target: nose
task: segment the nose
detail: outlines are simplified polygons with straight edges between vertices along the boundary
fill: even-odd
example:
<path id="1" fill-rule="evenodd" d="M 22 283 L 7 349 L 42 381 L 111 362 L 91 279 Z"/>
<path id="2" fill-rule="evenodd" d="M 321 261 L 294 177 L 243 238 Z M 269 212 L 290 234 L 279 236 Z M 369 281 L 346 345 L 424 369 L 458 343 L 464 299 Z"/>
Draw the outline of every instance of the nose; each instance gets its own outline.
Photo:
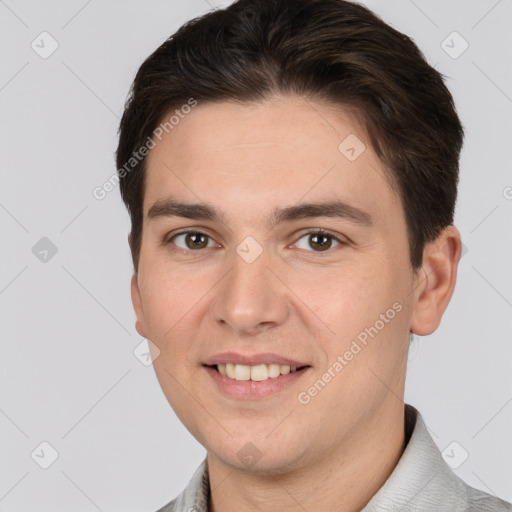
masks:
<path id="1" fill-rule="evenodd" d="M 269 256 L 264 251 L 257 259 L 249 263 L 235 251 L 230 261 L 232 264 L 231 269 L 220 283 L 215 297 L 210 304 L 211 311 L 214 321 L 222 327 L 230 330 L 232 335 L 237 337 L 254 335 L 261 333 L 285 323 L 288 317 L 290 309 L 290 299 L 287 288 L 275 275 L 279 275 Z"/>

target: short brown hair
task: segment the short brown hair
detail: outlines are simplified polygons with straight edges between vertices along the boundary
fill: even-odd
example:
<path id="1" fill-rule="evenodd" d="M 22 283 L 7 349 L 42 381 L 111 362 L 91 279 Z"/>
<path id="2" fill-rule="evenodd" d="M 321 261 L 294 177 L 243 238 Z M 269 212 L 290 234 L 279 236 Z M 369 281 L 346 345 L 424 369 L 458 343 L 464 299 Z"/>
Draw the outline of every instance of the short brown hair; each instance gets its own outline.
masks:
<path id="1" fill-rule="evenodd" d="M 457 192 L 459 159 L 464 133 L 451 96 L 440 73 L 428 64 L 413 40 L 390 26 L 364 6 L 344 0 L 238 0 L 226 8 L 213 11 L 187 22 L 143 62 L 134 79 L 120 124 L 116 162 L 120 180 L 120 190 L 131 217 L 130 245 L 134 267 L 137 272 L 142 235 L 145 158 L 136 161 L 130 171 L 126 172 L 126 164 L 152 135 L 164 116 L 174 109 L 188 103 L 191 97 L 200 103 L 233 100 L 244 103 L 262 101 L 276 94 L 298 94 L 308 98 L 326 100 L 335 105 L 348 106 L 358 111 L 370 141 L 402 203 L 407 223 L 411 266 L 416 270 L 421 267 L 424 244 L 435 239 L 443 228 L 453 223 Z"/>

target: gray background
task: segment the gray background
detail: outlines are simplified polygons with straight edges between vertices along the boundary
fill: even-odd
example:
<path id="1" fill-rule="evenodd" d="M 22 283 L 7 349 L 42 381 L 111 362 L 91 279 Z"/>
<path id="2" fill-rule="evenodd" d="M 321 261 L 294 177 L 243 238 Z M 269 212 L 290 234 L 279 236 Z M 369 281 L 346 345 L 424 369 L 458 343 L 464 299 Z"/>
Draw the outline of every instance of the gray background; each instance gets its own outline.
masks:
<path id="1" fill-rule="evenodd" d="M 129 291 L 131 263 L 126 239 L 130 224 L 116 188 L 100 202 L 91 193 L 115 172 L 114 155 L 118 123 L 129 86 L 140 63 L 185 21 L 222 4 L 213 0 L 136 1 L 56 1 L 0 0 L 0 161 L 1 177 L 0 200 L 1 257 L 0 272 L 1 365 L 0 380 L 0 510 L 5 512 L 116 511 L 154 511 L 182 491 L 205 452 L 178 421 L 160 389 L 153 370 L 133 354 L 144 354 L 144 342 L 135 330 Z M 456 222 L 467 250 L 461 261 L 456 291 L 438 331 L 430 336 L 413 341 L 405 398 L 422 412 L 434 439 L 460 476 L 471 485 L 512 501 L 512 416 L 511 343 L 512 321 L 511 239 L 512 179 L 510 168 L 512 73 L 509 51 L 512 46 L 512 0 L 372 1 L 364 2 L 395 27 L 413 37 L 431 64 L 446 75 L 466 131 Z M 59 48 L 44 60 L 40 54 L 51 50 L 54 39 Z M 41 443 L 49 443 L 59 456 L 46 470 L 40 466 L 52 463 L 52 448 Z M 465 40 L 470 46 L 460 56 Z"/>

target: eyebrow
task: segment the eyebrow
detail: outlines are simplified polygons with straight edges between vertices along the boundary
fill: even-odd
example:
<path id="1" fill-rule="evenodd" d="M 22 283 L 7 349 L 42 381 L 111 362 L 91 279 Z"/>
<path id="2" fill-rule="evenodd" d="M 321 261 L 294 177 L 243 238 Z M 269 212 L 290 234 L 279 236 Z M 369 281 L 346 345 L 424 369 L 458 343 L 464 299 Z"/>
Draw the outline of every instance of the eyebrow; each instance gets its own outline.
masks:
<path id="1" fill-rule="evenodd" d="M 362 226 L 369 226 L 373 224 L 373 218 L 369 213 L 340 200 L 332 200 L 323 202 L 303 203 L 282 208 L 275 208 L 268 217 L 267 222 L 272 225 L 303 219 L 310 219 L 320 217 L 334 217 L 341 218 Z M 212 206 L 205 203 L 191 203 L 176 201 L 172 197 L 154 202 L 147 213 L 150 220 L 162 217 L 179 217 L 196 220 L 204 220 L 215 221 L 227 225 L 227 220 L 224 214 Z"/>

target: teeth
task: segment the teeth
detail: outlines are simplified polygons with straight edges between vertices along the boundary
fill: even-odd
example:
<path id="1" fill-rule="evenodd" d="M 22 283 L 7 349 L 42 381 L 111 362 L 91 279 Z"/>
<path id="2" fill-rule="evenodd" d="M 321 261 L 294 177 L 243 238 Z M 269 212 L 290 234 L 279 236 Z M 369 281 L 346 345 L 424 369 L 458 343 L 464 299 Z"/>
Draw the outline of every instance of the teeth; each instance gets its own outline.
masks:
<path id="1" fill-rule="evenodd" d="M 234 379 L 235 377 L 235 365 L 231 363 L 227 363 L 229 364 L 226 364 L 226 375 L 230 378 Z"/>
<path id="2" fill-rule="evenodd" d="M 270 378 L 274 378 L 278 377 L 281 373 L 281 366 L 277 364 L 271 364 L 269 365 L 268 366 L 268 375 Z"/>
<path id="3" fill-rule="evenodd" d="M 256 381 L 263 381 L 268 379 L 269 377 L 269 369 L 267 365 L 265 364 L 259 364 L 261 365 L 252 366 L 250 369 L 250 376 L 251 380 Z"/>
<path id="4" fill-rule="evenodd" d="M 276 378 L 280 375 L 285 375 L 296 371 L 297 367 L 293 366 L 274 364 L 262 364 L 253 366 L 233 364 L 234 363 L 227 363 L 225 364 L 218 364 L 217 367 L 219 373 L 232 379 L 239 380 L 265 381 L 271 378 Z"/>
<path id="5" fill-rule="evenodd" d="M 250 380 L 251 376 L 251 369 L 249 366 L 243 365 L 234 365 L 234 376 L 236 380 Z"/>

